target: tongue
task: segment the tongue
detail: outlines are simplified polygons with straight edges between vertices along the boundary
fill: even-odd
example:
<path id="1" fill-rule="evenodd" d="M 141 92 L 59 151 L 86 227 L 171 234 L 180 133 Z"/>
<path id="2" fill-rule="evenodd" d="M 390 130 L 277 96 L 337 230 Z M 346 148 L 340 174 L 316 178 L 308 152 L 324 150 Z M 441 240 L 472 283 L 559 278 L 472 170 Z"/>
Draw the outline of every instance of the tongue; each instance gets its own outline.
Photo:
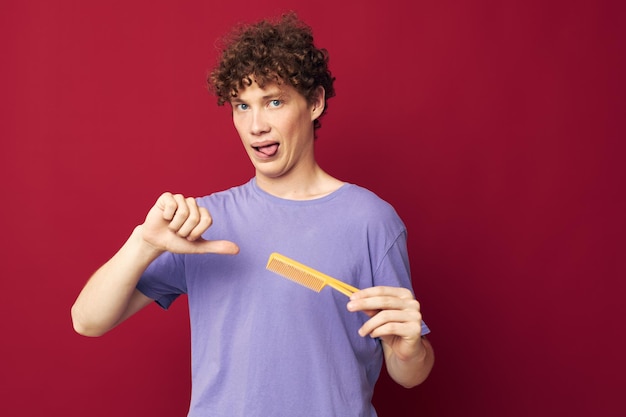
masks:
<path id="1" fill-rule="evenodd" d="M 258 148 L 259 152 L 260 152 L 267 156 L 272 156 L 276 154 L 278 148 L 278 144 L 274 144 L 270 145 L 261 147 Z"/>

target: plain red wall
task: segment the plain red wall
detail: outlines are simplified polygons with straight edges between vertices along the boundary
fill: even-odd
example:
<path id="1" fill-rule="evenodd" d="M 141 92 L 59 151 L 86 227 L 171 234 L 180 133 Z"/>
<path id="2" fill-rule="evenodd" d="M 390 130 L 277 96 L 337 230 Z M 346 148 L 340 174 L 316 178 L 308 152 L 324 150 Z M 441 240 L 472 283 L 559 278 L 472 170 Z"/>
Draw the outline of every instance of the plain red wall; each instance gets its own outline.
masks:
<path id="1" fill-rule="evenodd" d="M 626 201 L 624 186 L 625 51 L 624 14 L 616 1 L 476 1 L 472 2 L 396 0 L 373 3 L 321 0 L 294 7 L 315 30 L 318 44 L 330 50 L 338 95 L 331 102 L 317 143 L 321 164 L 337 177 L 369 187 L 394 205 L 407 224 L 414 282 L 437 354 L 437 363 L 429 381 L 414 390 L 404 390 L 383 377 L 374 397 L 381 416 L 625 416 L 624 247 Z M 253 174 L 231 123 L 228 108 L 218 108 L 204 87 L 204 78 L 215 59 L 215 39 L 235 23 L 276 15 L 295 6 L 290 2 L 41 1 L 5 0 L 0 5 L 0 114 L 2 197 L 0 216 L 2 224 L 0 382 L 2 416 L 183 416 L 189 401 L 189 339 L 185 302 L 178 302 L 168 314 L 153 306 L 103 338 L 89 339 L 73 334 L 68 310 L 87 277 L 117 249 L 163 190 L 202 195 L 245 181 Z"/>

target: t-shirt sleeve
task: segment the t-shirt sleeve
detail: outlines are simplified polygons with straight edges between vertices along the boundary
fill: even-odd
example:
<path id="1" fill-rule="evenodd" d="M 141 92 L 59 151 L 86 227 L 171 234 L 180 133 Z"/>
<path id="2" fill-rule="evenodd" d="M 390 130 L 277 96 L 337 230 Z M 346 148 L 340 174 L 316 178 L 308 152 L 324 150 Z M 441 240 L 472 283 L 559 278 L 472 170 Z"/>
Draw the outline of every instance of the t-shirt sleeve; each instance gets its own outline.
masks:
<path id="1" fill-rule="evenodd" d="M 177 297 L 187 292 L 184 270 L 184 256 L 165 252 L 150 264 L 140 279 L 136 287 L 140 292 L 156 301 L 158 305 L 165 309 L 169 307 Z"/>
<path id="2" fill-rule="evenodd" d="M 374 276 L 375 285 L 380 286 L 390 286 L 407 288 L 414 294 L 411 277 L 406 240 L 406 232 L 404 229 L 398 236 L 386 252 L 380 264 L 376 270 Z M 421 328 L 421 335 L 423 336 L 431 332 L 424 321 L 422 321 Z"/>

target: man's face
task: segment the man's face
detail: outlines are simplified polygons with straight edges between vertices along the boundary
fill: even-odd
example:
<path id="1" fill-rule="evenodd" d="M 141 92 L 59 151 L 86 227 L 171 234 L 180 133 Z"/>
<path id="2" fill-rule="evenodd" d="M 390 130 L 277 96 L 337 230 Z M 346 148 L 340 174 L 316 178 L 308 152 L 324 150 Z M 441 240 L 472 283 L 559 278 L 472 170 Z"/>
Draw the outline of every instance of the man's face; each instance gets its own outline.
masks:
<path id="1" fill-rule="evenodd" d="M 323 108 L 323 91 L 320 99 L 310 106 L 306 99 L 296 90 L 288 84 L 269 84 L 261 89 L 255 81 L 251 85 L 239 91 L 237 97 L 231 100 L 234 125 L 256 170 L 256 175 L 269 179 L 281 178 L 287 175 L 298 175 L 297 173 L 312 167 L 315 163 L 313 150 L 314 136 L 313 121 L 320 115 Z"/>

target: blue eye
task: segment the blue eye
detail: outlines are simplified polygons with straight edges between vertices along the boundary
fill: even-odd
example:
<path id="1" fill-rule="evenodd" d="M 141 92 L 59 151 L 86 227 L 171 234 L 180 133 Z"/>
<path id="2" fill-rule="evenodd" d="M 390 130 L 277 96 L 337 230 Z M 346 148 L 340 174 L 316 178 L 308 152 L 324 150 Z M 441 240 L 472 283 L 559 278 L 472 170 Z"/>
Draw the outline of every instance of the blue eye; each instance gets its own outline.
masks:
<path id="1" fill-rule="evenodd" d="M 282 100 L 274 99 L 276 100 L 271 100 L 270 104 L 272 105 L 270 106 L 276 107 L 280 106 L 282 102 L 280 101 Z"/>
<path id="2" fill-rule="evenodd" d="M 240 110 L 247 110 L 249 106 L 247 104 L 241 103 L 239 105 L 238 103 L 236 107 Z"/>

